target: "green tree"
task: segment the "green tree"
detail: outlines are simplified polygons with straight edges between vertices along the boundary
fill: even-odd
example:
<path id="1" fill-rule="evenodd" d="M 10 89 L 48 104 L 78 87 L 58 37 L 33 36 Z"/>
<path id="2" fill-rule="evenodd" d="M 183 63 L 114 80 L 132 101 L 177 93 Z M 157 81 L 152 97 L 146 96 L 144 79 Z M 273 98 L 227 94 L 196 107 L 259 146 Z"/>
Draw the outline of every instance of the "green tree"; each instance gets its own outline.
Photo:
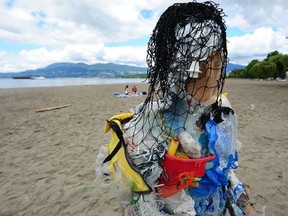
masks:
<path id="1" fill-rule="evenodd" d="M 278 77 L 285 78 L 286 74 L 286 72 L 288 65 L 288 55 L 278 54 L 276 55 L 271 56 L 268 58 L 268 62 L 274 63 L 276 66 L 276 70 L 274 74 L 273 75 L 274 78 Z"/>
<path id="2" fill-rule="evenodd" d="M 264 60 L 264 61 L 268 61 L 271 56 L 274 56 L 279 54 L 279 53 L 276 49 L 276 51 L 271 52 L 267 54 L 267 56 Z"/>
<path id="3" fill-rule="evenodd" d="M 243 69 L 235 69 L 234 71 L 233 69 L 229 75 L 229 78 L 242 78 L 241 75 L 241 71 L 245 70 Z"/>
<path id="4" fill-rule="evenodd" d="M 266 79 L 272 77 L 274 77 L 277 72 L 276 68 L 276 64 L 272 62 L 263 61 L 255 64 L 250 70 L 250 74 L 251 78 L 255 78 Z"/>
<path id="5" fill-rule="evenodd" d="M 261 73 L 263 68 L 261 64 L 261 62 L 258 62 L 252 66 L 248 72 L 249 74 L 249 78 L 262 78 L 262 77 Z"/>
<path id="6" fill-rule="evenodd" d="M 266 79 L 271 77 L 275 78 L 279 77 L 284 78 L 286 77 L 286 71 L 288 71 L 288 55 L 279 53 L 278 51 L 274 51 L 269 53 L 268 53 L 267 57 L 262 61 L 258 61 L 257 59 L 252 60 L 247 66 L 245 69 L 232 71 L 229 75 L 229 77 L 238 78 L 257 78 Z"/>
<path id="7" fill-rule="evenodd" d="M 253 60 L 249 63 L 245 69 L 245 73 L 244 71 L 243 76 L 245 75 L 245 78 L 257 78 L 255 77 L 254 77 L 252 69 L 255 65 L 259 63 L 260 62 L 256 59 Z"/>

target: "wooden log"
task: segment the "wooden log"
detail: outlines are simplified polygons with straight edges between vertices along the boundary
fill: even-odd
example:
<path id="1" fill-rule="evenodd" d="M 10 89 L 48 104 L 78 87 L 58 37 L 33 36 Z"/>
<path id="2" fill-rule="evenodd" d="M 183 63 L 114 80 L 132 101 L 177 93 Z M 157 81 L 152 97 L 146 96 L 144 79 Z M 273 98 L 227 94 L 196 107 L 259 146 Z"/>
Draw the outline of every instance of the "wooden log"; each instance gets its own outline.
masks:
<path id="1" fill-rule="evenodd" d="M 42 112 L 54 110 L 64 108 L 71 106 L 71 104 L 68 104 L 59 106 L 51 107 L 40 109 L 34 110 L 37 112 Z"/>

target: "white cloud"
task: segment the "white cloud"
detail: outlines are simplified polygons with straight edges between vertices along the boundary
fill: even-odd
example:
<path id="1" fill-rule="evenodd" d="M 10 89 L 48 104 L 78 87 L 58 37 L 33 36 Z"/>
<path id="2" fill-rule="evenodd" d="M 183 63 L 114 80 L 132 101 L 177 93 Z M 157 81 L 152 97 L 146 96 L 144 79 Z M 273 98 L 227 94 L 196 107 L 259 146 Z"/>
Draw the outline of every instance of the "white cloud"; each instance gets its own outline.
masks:
<path id="1" fill-rule="evenodd" d="M 230 62 L 246 65 L 252 60 L 255 59 L 261 60 L 266 57 L 268 53 L 277 50 L 282 53 L 288 53 L 288 40 L 284 38 L 288 35 L 288 30 L 287 26 L 288 20 L 288 1 L 279 0 L 275 0 L 272 2 L 269 0 L 256 0 L 252 2 L 249 0 L 237 0 L 233 1 L 227 0 L 219 0 L 220 4 L 220 8 L 222 6 L 227 17 L 225 19 L 228 27 L 235 27 L 247 33 L 241 36 L 228 38 L 228 46 Z"/>
<path id="2" fill-rule="evenodd" d="M 263 60 L 267 55 L 269 53 L 273 51 L 277 50 L 281 53 L 287 53 L 288 47 L 288 41 L 282 33 L 273 31 L 272 28 L 260 28 L 255 30 L 252 34 L 246 34 L 240 37 L 234 37 L 228 38 L 228 47 L 230 62 L 235 63 L 246 65 L 253 59 Z"/>
<path id="3" fill-rule="evenodd" d="M 80 62 L 84 62 L 88 64 L 100 63 L 106 63 L 111 62 L 121 64 L 127 64 L 137 66 L 146 66 L 145 62 L 146 54 L 146 47 L 133 47 L 129 46 L 123 47 L 106 47 L 102 44 L 96 44 L 94 45 L 68 45 L 62 49 L 57 49 L 49 50 L 44 47 L 36 49 L 30 50 L 23 50 L 16 56 L 9 56 L 9 53 L 5 52 L 0 52 L 0 57 L 6 60 L 2 66 L 2 71 L 18 71 L 17 68 L 35 69 L 41 67 L 45 67 L 50 64 L 54 62 L 72 62 L 76 63 Z M 21 64 L 25 62 L 30 64 L 28 68 L 26 64 Z M 12 62 L 18 62 L 13 66 Z"/>
<path id="4" fill-rule="evenodd" d="M 106 62 L 112 62 L 122 64 L 128 64 L 136 66 L 141 66 L 145 67 L 146 66 L 145 62 L 146 58 L 146 52 L 147 48 L 146 46 L 140 47 L 136 47 L 124 46 L 126 47 L 121 47 L 105 48 L 105 52 L 103 60 Z"/>
<path id="5" fill-rule="evenodd" d="M 263 27 L 273 26 L 282 27 L 286 27 L 288 22 L 288 1 L 280 0 L 272 0 L 274 1 L 266 0 L 256 0 L 252 1 L 248 0 L 236 0 L 232 1 L 228 0 L 219 0 L 220 4 L 220 8 L 222 6 L 227 17 L 227 25 L 231 24 L 238 27 L 243 30 L 249 31 L 253 31 L 258 28 Z"/>
<path id="6" fill-rule="evenodd" d="M 238 14 L 234 16 L 230 18 L 231 17 L 227 17 L 226 20 L 228 26 L 233 27 L 238 27 L 240 29 L 246 29 L 250 26 L 248 22 L 243 16 L 244 15 Z"/>
<path id="7" fill-rule="evenodd" d="M 17 71 L 47 66 L 52 63 L 61 61 L 74 62 L 82 61 L 91 64 L 101 62 L 110 62 L 146 66 L 146 43 L 140 46 L 106 47 L 106 43 L 123 42 L 144 37 L 149 37 L 160 15 L 171 5 L 177 1 L 169 0 L 111 0 L 103 2 L 102 0 L 86 0 L 78 1 L 64 0 L 60 1 L 50 0 L 36 1 L 32 0 L 16 1 L 11 9 L 0 4 L 0 72 Z M 278 0 L 271 1 L 265 0 L 237 0 L 233 1 L 227 0 L 219 0 L 219 5 L 224 11 L 226 15 L 225 19 L 228 27 L 234 27 L 248 33 L 241 36 L 228 38 L 228 45 L 230 62 L 244 64 L 248 63 L 255 58 L 263 58 L 270 52 L 276 50 L 284 53 L 288 51 L 288 40 L 284 38 L 288 35 L 288 1 Z M 8 44 L 21 44 L 26 46 L 18 52 L 1 47 L 1 43 Z M 143 9 L 152 11 L 152 16 L 149 20 L 140 16 Z M 28 48 L 29 44 L 34 47 Z"/>
<path id="8" fill-rule="evenodd" d="M 31 63 L 31 69 L 35 69 L 39 66 L 44 67 L 54 62 L 85 62 L 91 64 L 95 62 L 104 55 L 104 48 L 103 44 L 96 44 L 94 45 L 68 45 L 62 49 L 54 49 L 50 51 L 45 48 L 41 48 L 32 50 L 22 50 L 19 57 L 20 59 Z"/>

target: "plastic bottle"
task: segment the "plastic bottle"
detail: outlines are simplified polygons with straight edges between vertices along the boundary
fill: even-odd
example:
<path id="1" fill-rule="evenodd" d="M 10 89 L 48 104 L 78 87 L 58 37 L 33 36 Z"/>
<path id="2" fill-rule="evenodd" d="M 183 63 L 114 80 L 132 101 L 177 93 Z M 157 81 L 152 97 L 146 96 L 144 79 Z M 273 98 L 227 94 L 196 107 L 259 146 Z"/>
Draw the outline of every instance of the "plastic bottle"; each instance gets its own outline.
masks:
<path id="1" fill-rule="evenodd" d="M 200 158 L 201 156 L 201 147 L 200 145 L 188 132 L 184 131 L 180 134 L 179 139 L 179 140 L 184 151 L 190 158 Z"/>

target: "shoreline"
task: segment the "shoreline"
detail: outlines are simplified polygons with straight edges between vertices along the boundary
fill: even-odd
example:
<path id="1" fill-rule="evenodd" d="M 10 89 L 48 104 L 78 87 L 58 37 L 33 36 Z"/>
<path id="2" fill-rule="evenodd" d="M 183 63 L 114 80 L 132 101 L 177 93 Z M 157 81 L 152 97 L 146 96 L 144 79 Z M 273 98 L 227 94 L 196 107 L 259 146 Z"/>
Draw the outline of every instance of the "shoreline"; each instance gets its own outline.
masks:
<path id="1" fill-rule="evenodd" d="M 88 78 L 49 78 L 45 79 L 33 80 L 29 79 L 30 80 L 24 79 L 17 79 L 13 81 L 20 82 L 20 85 L 19 87 L 5 84 L 3 88 L 3 83 L 0 82 L 0 90 L 9 89 L 14 89 L 39 88 L 43 88 L 66 87 L 79 87 L 83 86 L 106 85 L 120 85 L 131 84 L 129 85 L 147 84 L 147 83 L 146 79 L 138 78 L 128 78 L 116 79 Z M 253 79 L 227 78 L 226 77 L 225 82 L 229 81 L 229 80 L 233 82 L 237 81 L 238 82 L 260 82 L 258 83 L 265 82 L 263 83 L 269 82 L 284 83 L 288 82 L 288 80 L 284 79 L 279 81 L 280 80 L 273 80 Z M 54 80 L 52 81 L 59 80 L 85 80 L 85 82 L 75 82 L 69 83 L 62 82 L 54 84 L 43 84 L 43 82 L 47 82 L 47 79 L 49 83 L 49 81 Z M 0 78 L 0 81 L 6 80 L 10 81 L 14 79 L 6 78 Z M 25 84 L 23 82 L 28 82 L 27 86 L 20 86 Z"/>
<path id="2" fill-rule="evenodd" d="M 144 79 L 138 78 L 106 78 L 108 79 L 100 78 L 57 78 L 35 79 L 14 79 L 0 78 L 0 89 L 5 89 L 26 88 L 33 88 L 52 87 L 56 87 L 77 86 L 84 86 L 108 84 L 116 84 L 137 83 L 143 83 Z"/>

